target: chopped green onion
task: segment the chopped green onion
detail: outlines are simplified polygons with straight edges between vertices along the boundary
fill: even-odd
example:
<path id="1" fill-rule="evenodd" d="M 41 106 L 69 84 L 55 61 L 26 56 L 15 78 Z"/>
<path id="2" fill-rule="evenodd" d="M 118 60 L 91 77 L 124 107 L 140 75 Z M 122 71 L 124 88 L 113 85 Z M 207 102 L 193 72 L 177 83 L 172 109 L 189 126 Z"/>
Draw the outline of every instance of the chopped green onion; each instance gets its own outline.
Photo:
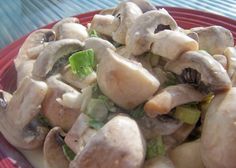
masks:
<path id="1" fill-rule="evenodd" d="M 43 114 L 39 113 L 37 116 L 37 121 L 42 125 L 48 128 L 52 128 L 52 127 L 49 121 Z"/>
<path id="2" fill-rule="evenodd" d="M 93 119 L 97 121 L 101 121 L 102 122 L 106 120 L 108 116 L 108 110 L 103 100 L 99 99 L 96 99 L 92 98 L 89 102 L 87 106 L 87 108 L 85 112 L 85 114 L 86 114 Z"/>
<path id="3" fill-rule="evenodd" d="M 175 118 L 176 118 L 185 123 L 193 125 L 196 124 L 200 117 L 201 113 L 201 112 L 197 109 L 198 108 L 190 105 L 183 105 L 178 107 L 177 107 L 175 112 L 174 114 Z"/>
<path id="4" fill-rule="evenodd" d="M 97 130 L 103 127 L 104 125 L 104 123 L 103 122 L 97 121 L 93 119 L 91 119 L 88 124 L 89 124 L 89 126 Z"/>
<path id="5" fill-rule="evenodd" d="M 92 29 L 89 33 L 89 36 L 92 37 L 99 37 L 96 31 L 97 30 Z"/>
<path id="6" fill-rule="evenodd" d="M 130 112 L 130 116 L 135 119 L 138 119 L 143 117 L 145 113 L 144 110 L 143 106 L 144 107 L 143 103 L 142 105 L 140 105 L 136 108 Z"/>
<path id="7" fill-rule="evenodd" d="M 80 51 L 73 54 L 69 57 L 69 60 L 71 68 L 73 72 L 73 73 L 77 74 L 82 78 L 83 78 L 87 76 L 93 72 L 93 69 L 95 65 L 94 56 L 94 51 L 91 49 L 87 49 L 89 50 Z"/>
<path id="8" fill-rule="evenodd" d="M 70 161 L 74 159 L 76 155 L 66 144 L 63 144 L 62 147 L 63 152 L 67 159 Z"/>
<path id="9" fill-rule="evenodd" d="M 147 159 L 151 159 L 158 156 L 163 156 L 165 153 L 165 147 L 163 143 L 162 137 L 160 136 L 158 136 L 158 137 L 151 140 L 147 143 L 147 147 L 146 156 Z"/>

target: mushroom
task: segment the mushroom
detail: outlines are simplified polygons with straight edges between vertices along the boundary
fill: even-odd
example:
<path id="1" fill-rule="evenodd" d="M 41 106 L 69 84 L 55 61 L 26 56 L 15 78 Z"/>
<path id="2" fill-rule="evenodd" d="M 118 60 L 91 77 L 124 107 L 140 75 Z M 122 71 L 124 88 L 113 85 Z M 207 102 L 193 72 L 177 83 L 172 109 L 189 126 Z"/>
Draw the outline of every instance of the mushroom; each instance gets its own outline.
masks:
<path id="1" fill-rule="evenodd" d="M 29 59 L 33 59 L 37 58 L 38 54 L 42 51 L 45 46 L 46 46 L 45 43 L 56 40 L 55 39 L 55 33 L 53 30 L 49 29 L 39 29 L 30 34 L 26 39 L 20 49 L 17 56 L 14 61 L 17 70 L 18 68 L 18 66 L 23 62 Z M 30 54 L 33 48 L 37 47 L 41 46 L 42 46 L 42 48 L 33 54 L 34 55 Z"/>
<path id="2" fill-rule="evenodd" d="M 190 29 L 192 32 L 196 32 L 198 34 L 199 40 L 199 46 L 200 50 L 205 50 L 211 54 L 213 55 L 216 54 L 223 54 L 224 50 L 228 47 L 233 47 L 234 43 L 234 41 L 232 33 L 227 29 L 223 27 L 219 26 L 211 26 L 209 27 L 198 27 Z"/>
<path id="3" fill-rule="evenodd" d="M 110 120 L 105 126 L 101 128 L 95 136 L 93 136 L 91 140 L 87 143 L 85 147 L 80 154 L 76 155 L 75 159 L 70 163 L 70 168 L 84 167 L 89 168 L 97 167 L 110 168 L 119 168 L 123 167 L 132 168 L 137 168 L 142 166 L 145 158 L 145 153 L 146 145 L 138 126 L 134 120 L 126 116 L 118 115 Z"/>
<path id="4" fill-rule="evenodd" d="M 69 162 L 63 152 L 62 146 L 63 144 L 64 143 L 60 141 L 65 134 L 61 128 L 59 127 L 53 127 L 47 135 L 45 140 L 43 149 L 44 161 L 45 168 L 68 168 L 69 166 Z"/>
<path id="5" fill-rule="evenodd" d="M 172 162 L 168 157 L 164 156 L 159 156 L 155 158 L 150 160 L 145 161 L 144 166 L 144 168 L 176 168 Z"/>
<path id="6" fill-rule="evenodd" d="M 64 40 L 56 41 L 53 43 L 48 44 L 42 52 L 41 52 L 36 61 L 33 68 L 32 75 L 36 78 L 43 79 L 49 74 L 57 60 L 63 57 L 63 56 L 67 56 L 76 51 L 81 50 L 83 45 L 79 40 L 71 39 L 62 39 Z"/>
<path id="7" fill-rule="evenodd" d="M 89 35 L 85 26 L 82 25 L 77 23 L 66 23 L 62 24 L 58 29 L 58 32 L 57 37 L 59 40 L 62 39 L 77 39 L 83 42 L 84 41 L 89 37 Z"/>
<path id="8" fill-rule="evenodd" d="M 97 67 L 97 78 L 98 84 L 102 92 L 114 102 L 123 108 L 127 109 L 131 109 L 142 103 L 154 94 L 157 90 L 159 86 L 159 81 L 144 68 L 140 64 L 122 57 L 113 51 L 109 49 L 104 54 L 105 59 L 101 60 Z"/>
<path id="9" fill-rule="evenodd" d="M 179 145 L 186 141 L 186 140 L 189 136 L 195 127 L 197 125 L 192 125 L 184 123 L 176 130 L 176 131 L 169 135 L 163 136 L 163 140 L 165 145 L 165 150 L 168 152 L 172 150 L 178 145 Z"/>
<path id="10" fill-rule="evenodd" d="M 113 32 L 117 29 L 118 25 L 117 25 L 118 23 L 115 24 L 114 22 L 115 18 L 113 15 L 107 15 L 95 14 L 91 22 L 90 29 L 91 30 L 95 30 L 99 33 L 104 34 L 102 35 L 112 36 L 112 32 Z"/>
<path id="11" fill-rule="evenodd" d="M 159 116 L 155 118 L 151 118 L 147 116 L 145 116 L 141 118 L 136 120 L 140 128 L 145 139 L 151 139 L 161 135 L 170 135 L 177 131 L 183 124 L 183 123 L 176 119 L 172 117 L 167 115 L 162 115 L 164 116 Z"/>
<path id="12" fill-rule="evenodd" d="M 117 25 L 117 29 L 113 32 L 112 33 L 112 39 L 117 42 L 121 44 L 125 44 L 126 35 L 128 30 L 133 24 L 138 17 L 142 15 L 142 11 L 141 10 L 135 3 L 129 2 L 121 2 L 113 12 L 113 14 L 115 17 L 113 24 Z"/>
<path id="13" fill-rule="evenodd" d="M 92 48 L 94 50 L 96 62 L 99 63 L 104 56 L 108 54 L 104 54 L 108 51 L 106 49 L 108 48 L 114 51 L 116 51 L 116 49 L 113 44 L 112 45 L 109 41 L 99 38 L 95 37 L 91 37 L 87 39 L 84 43 L 84 48 L 86 49 L 88 49 Z"/>
<path id="14" fill-rule="evenodd" d="M 110 15 L 95 15 L 91 23 L 91 25 L 90 29 L 94 29 L 98 32 L 105 35 L 112 36 L 113 40 L 121 44 L 125 44 L 125 41 L 127 30 L 142 13 L 141 9 L 134 3 L 130 2 L 121 2 L 113 12 L 114 16 Z"/>
<path id="15" fill-rule="evenodd" d="M 46 94 L 47 90 L 47 86 L 45 82 L 40 81 L 36 81 L 27 77 L 21 82 L 21 83 L 17 90 L 14 92 L 13 96 L 9 102 L 7 106 L 5 106 L 4 110 L 1 110 L 0 125 L 0 130 L 3 135 L 8 141 L 10 143 L 14 146 L 23 149 L 33 149 L 38 147 L 42 145 L 45 137 L 47 133 L 48 129 L 39 123 L 36 118 L 39 113 L 40 109 L 41 102 L 42 102 Z"/>
<path id="16" fill-rule="evenodd" d="M 200 140 L 196 140 L 196 141 L 185 143 L 181 145 L 176 147 L 174 150 L 170 151 L 169 156 L 175 166 L 175 168 L 204 168 L 204 166 L 201 158 L 200 147 L 201 147 Z M 215 155 L 212 155 L 212 157 L 215 157 Z"/>
<path id="17" fill-rule="evenodd" d="M 90 128 L 88 124 L 90 120 L 90 118 L 86 115 L 82 113 L 81 113 L 75 122 L 72 127 L 66 135 L 65 138 L 65 142 L 70 148 L 71 149 L 78 155 L 84 148 L 89 141 L 97 132 L 95 129 Z"/>
<path id="18" fill-rule="evenodd" d="M 32 75 L 33 66 L 35 62 L 35 60 L 28 60 L 26 61 L 21 63 L 18 68 L 17 73 L 17 85 L 18 87 L 20 83 L 25 77 L 29 76 L 27 77 L 31 77 Z"/>
<path id="19" fill-rule="evenodd" d="M 236 133 L 235 135 L 236 127 L 236 115 L 235 111 L 236 107 L 235 101 L 236 97 L 236 88 L 234 87 L 227 92 L 222 93 L 215 96 L 213 100 L 210 104 L 206 114 L 205 119 L 203 124 L 201 140 L 201 157 L 206 168 L 235 168 L 236 145 L 235 147 L 236 141 Z"/>
<path id="20" fill-rule="evenodd" d="M 205 88 L 210 90 L 214 92 L 218 92 L 228 90 L 231 86 L 231 82 L 227 73 L 220 63 L 219 63 L 210 55 L 207 52 L 203 51 L 188 51 L 180 56 L 178 59 L 171 61 L 166 64 L 165 69 L 175 73 L 179 75 L 183 78 L 183 82 L 188 83 L 195 85 L 199 85 L 202 82 L 205 86 Z"/>
<path id="21" fill-rule="evenodd" d="M 228 65 L 226 56 L 219 54 L 215 54 L 217 55 L 213 55 L 213 58 L 223 66 L 223 68 L 227 70 L 227 63 Z"/>
<path id="22" fill-rule="evenodd" d="M 148 116 L 153 118 L 157 116 L 157 115 L 161 115 L 169 113 L 174 107 L 184 104 L 192 102 L 197 102 L 201 101 L 204 97 L 204 94 L 203 94 L 196 90 L 191 86 L 187 84 L 177 84 L 179 85 L 169 86 L 162 90 L 147 102 L 145 104 L 144 109 L 146 113 Z"/>
<path id="23" fill-rule="evenodd" d="M 230 78 L 232 78 L 232 77 L 236 70 L 236 47 L 227 47 L 224 52 L 225 57 L 226 55 L 227 61 L 227 71 Z"/>
<path id="24" fill-rule="evenodd" d="M 48 85 L 48 91 L 42 105 L 42 111 L 45 116 L 53 126 L 58 126 L 62 128 L 63 130 L 68 131 L 76 120 L 80 113 L 80 105 L 77 101 L 79 96 L 80 96 L 80 92 L 79 92 L 70 86 L 63 82 L 59 80 L 59 76 L 53 76 L 49 78 L 46 81 Z"/>
<path id="25" fill-rule="evenodd" d="M 65 18 L 59 21 L 54 25 L 53 25 L 52 29 L 54 30 L 56 34 L 56 37 L 58 40 L 59 36 L 60 33 L 59 32 L 60 27 L 64 24 L 69 23 L 79 23 L 79 19 L 74 17 L 67 17 L 69 18 Z"/>
<path id="26" fill-rule="evenodd" d="M 154 35 L 154 41 L 151 47 L 151 52 L 156 55 L 159 55 L 168 59 L 171 60 L 177 59 L 181 54 L 187 51 L 194 51 L 198 50 L 198 43 L 194 40 L 186 35 L 180 32 L 169 30 L 164 30 Z M 171 48 L 170 46 L 171 43 Z"/>
<path id="27" fill-rule="evenodd" d="M 76 74 L 73 73 L 70 67 L 66 66 L 68 67 L 65 67 L 63 71 L 61 72 L 61 76 L 62 80 L 69 84 L 78 89 L 82 89 L 86 87 L 95 83 L 97 78 L 97 76 L 95 72 L 93 72 L 84 78 L 82 79 Z"/>
<path id="28" fill-rule="evenodd" d="M 173 18 L 166 12 L 162 10 L 154 10 L 145 13 L 136 19 L 134 23 L 129 29 L 126 36 L 126 43 L 127 47 L 131 54 L 136 55 L 140 55 L 150 50 L 152 43 L 153 43 L 155 34 L 165 29 L 169 29 L 174 31 L 178 29 L 177 24 Z"/>
<path id="29" fill-rule="evenodd" d="M 141 9 L 143 13 L 153 10 L 157 10 L 158 9 L 147 0 L 128 0 L 128 2 L 132 2 L 136 4 Z"/>

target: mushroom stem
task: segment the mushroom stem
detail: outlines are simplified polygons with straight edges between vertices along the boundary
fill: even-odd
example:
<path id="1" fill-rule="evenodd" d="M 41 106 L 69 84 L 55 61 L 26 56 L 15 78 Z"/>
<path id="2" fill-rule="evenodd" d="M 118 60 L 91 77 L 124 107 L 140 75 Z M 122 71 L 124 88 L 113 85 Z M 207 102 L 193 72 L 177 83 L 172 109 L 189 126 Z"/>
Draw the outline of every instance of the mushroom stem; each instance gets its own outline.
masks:
<path id="1" fill-rule="evenodd" d="M 115 17 L 111 15 L 100 15 L 96 14 L 93 18 L 93 20 L 92 20 L 90 29 L 94 29 L 99 33 L 110 36 L 112 36 L 112 32 L 113 32 L 117 29 L 118 25 L 114 24 L 113 23 L 115 19 Z"/>
<path id="2" fill-rule="evenodd" d="M 154 41 L 151 47 L 151 52 L 154 54 L 162 56 L 168 59 L 173 60 L 175 59 L 183 53 L 187 51 L 194 51 L 198 50 L 198 43 L 194 40 L 186 35 L 180 32 L 168 30 L 164 30 L 154 35 L 153 39 Z M 171 43 L 171 47 L 170 45 Z"/>
<path id="3" fill-rule="evenodd" d="M 148 116 L 153 118 L 157 116 L 157 115 L 161 115 L 169 113 L 174 107 L 191 102 L 198 102 L 202 100 L 204 96 L 203 94 L 199 92 L 189 85 L 185 84 L 178 84 L 180 85 L 170 86 L 164 89 L 159 93 L 156 95 L 145 104 L 144 109 L 146 113 Z"/>

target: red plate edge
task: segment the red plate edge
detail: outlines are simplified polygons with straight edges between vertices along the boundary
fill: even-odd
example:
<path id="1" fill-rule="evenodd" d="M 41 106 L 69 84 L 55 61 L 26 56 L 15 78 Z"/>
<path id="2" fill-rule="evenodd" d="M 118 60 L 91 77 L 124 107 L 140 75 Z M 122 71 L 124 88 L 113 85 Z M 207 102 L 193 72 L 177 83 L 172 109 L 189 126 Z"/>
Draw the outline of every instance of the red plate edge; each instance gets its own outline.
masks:
<path id="1" fill-rule="evenodd" d="M 219 25 L 224 27 L 230 30 L 233 34 L 235 43 L 236 43 L 236 20 L 235 20 L 222 16 L 211 13 L 195 10 L 183 8 L 161 6 L 157 8 L 165 8 L 174 18 L 181 27 L 185 28 L 189 28 L 199 26 Z M 9 91 L 14 91 L 10 88 L 15 88 L 16 79 L 12 80 L 12 76 L 14 76 L 16 72 L 12 71 L 14 68 L 12 62 L 16 56 L 20 47 L 24 41 L 30 33 L 12 43 L 6 47 L 0 50 L 0 89 L 5 89 Z M 31 167 L 27 160 L 13 147 L 5 140 L 0 133 L 0 168 L 13 168 L 18 167 L 29 168 Z M 100 11 L 92 11 L 84 14 L 76 15 L 75 17 L 79 18 L 82 24 L 86 25 L 88 21 L 92 19 L 93 15 L 97 14 Z M 53 26 L 56 22 L 55 22 L 41 28 L 49 28 Z M 7 157 L 12 157 L 17 161 L 15 162 Z M 12 70 L 6 70 L 10 68 Z M 4 84 L 4 81 L 8 82 Z"/>

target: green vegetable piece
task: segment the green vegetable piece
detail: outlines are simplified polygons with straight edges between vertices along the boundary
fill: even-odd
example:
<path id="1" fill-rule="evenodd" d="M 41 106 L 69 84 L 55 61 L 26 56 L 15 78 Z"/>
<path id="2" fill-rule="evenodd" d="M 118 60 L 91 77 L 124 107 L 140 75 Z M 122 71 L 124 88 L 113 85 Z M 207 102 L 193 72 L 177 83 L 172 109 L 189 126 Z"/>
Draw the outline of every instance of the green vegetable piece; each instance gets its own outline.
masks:
<path id="1" fill-rule="evenodd" d="M 69 57 L 69 61 L 71 68 L 73 72 L 73 73 L 77 74 L 82 78 L 83 78 L 87 76 L 93 72 L 93 67 L 94 69 L 95 63 L 94 53 L 93 49 L 87 49 L 89 50 L 80 51 L 73 54 Z"/>
<path id="2" fill-rule="evenodd" d="M 143 104 L 141 105 L 140 105 L 132 111 L 130 112 L 130 116 L 135 119 L 137 119 L 141 118 L 145 115 L 144 108 L 144 104 Z"/>
<path id="3" fill-rule="evenodd" d="M 103 100 L 99 99 L 96 99 L 92 98 L 89 102 L 87 106 L 87 108 L 85 112 L 88 116 L 97 121 L 101 121 L 102 122 L 106 120 L 108 116 L 108 110 Z"/>
<path id="4" fill-rule="evenodd" d="M 146 157 L 147 159 L 151 159 L 158 156 L 162 156 L 165 155 L 165 147 L 163 143 L 162 137 L 160 136 L 158 137 L 153 139 L 148 142 L 147 145 Z"/>
<path id="5" fill-rule="evenodd" d="M 177 107 L 175 112 L 174 114 L 175 118 L 176 118 L 185 123 L 193 125 L 196 124 L 200 117 L 201 113 L 197 108 L 198 107 L 195 107 L 191 105 L 187 106 L 189 105 L 185 105 Z"/>
<path id="6" fill-rule="evenodd" d="M 160 57 L 159 55 L 156 55 L 150 52 L 145 56 L 148 57 L 149 57 L 149 61 L 152 67 L 154 67 L 159 63 Z"/>
<path id="7" fill-rule="evenodd" d="M 62 147 L 63 152 L 67 159 L 70 161 L 74 159 L 76 155 L 66 144 L 63 144 Z"/>
<path id="8" fill-rule="evenodd" d="M 89 126 L 97 130 L 98 130 L 104 126 L 104 123 L 99 121 L 97 121 L 93 119 L 91 119 L 88 124 L 89 124 Z"/>
<path id="9" fill-rule="evenodd" d="M 97 30 L 92 29 L 89 33 L 89 36 L 92 37 L 99 37 L 96 31 Z"/>
<path id="10" fill-rule="evenodd" d="M 42 125 L 48 128 L 52 128 L 52 127 L 49 121 L 43 114 L 39 113 L 37 116 L 37 121 Z"/>

